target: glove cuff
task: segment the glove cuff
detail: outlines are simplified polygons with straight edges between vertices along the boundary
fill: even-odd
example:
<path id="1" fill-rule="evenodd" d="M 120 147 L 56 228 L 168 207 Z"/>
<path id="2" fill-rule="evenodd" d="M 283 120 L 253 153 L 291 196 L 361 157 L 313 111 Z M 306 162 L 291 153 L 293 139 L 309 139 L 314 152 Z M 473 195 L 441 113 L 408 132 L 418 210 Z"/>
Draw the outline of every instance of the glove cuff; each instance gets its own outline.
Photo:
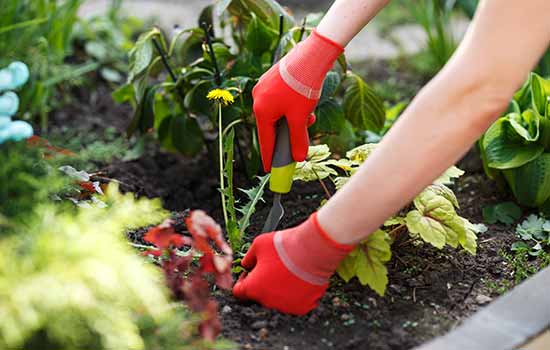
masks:
<path id="1" fill-rule="evenodd" d="M 279 65 L 279 71 L 282 78 L 288 86 L 300 94 L 309 99 L 318 100 L 321 95 L 324 78 L 333 65 L 336 60 L 345 49 L 335 42 L 323 36 L 314 30 L 308 38 L 294 47 L 281 61 Z"/>
<path id="2" fill-rule="evenodd" d="M 318 222 L 316 213 L 313 213 L 308 220 L 295 228 L 290 230 L 276 232 L 273 239 L 274 245 L 281 261 L 290 272 L 299 278 L 311 284 L 322 286 L 328 284 L 328 280 L 335 271 L 339 264 L 355 246 L 353 245 L 345 245 L 334 241 L 320 226 Z"/>

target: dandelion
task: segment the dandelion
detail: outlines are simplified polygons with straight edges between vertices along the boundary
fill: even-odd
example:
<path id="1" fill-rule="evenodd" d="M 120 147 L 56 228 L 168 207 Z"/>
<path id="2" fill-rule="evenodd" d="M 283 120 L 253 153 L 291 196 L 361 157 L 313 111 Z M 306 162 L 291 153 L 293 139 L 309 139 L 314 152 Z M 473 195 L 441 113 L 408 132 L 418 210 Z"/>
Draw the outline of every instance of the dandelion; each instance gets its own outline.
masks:
<path id="1" fill-rule="evenodd" d="M 227 90 L 221 89 L 213 89 L 208 93 L 207 97 L 209 100 L 213 100 L 218 102 L 223 105 L 226 106 L 233 103 L 234 102 L 234 98 L 232 94 Z"/>

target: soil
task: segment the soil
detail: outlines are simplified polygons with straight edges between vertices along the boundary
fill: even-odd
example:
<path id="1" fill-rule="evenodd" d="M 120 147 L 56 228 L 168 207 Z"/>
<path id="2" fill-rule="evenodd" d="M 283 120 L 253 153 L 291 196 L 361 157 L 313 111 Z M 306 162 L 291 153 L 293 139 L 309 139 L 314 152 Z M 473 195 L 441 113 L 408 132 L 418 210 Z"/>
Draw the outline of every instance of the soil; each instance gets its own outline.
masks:
<path id="1" fill-rule="evenodd" d="M 438 250 L 428 245 L 405 244 L 396 248 L 389 264 L 389 285 L 385 296 L 381 297 L 354 280 L 346 284 L 334 277 L 331 286 L 317 309 L 303 317 L 287 316 L 251 303 L 243 303 L 236 300 L 228 293 L 216 292 L 223 326 L 223 336 L 238 343 L 242 349 L 353 349 L 392 350 L 409 349 L 451 329 L 482 306 L 488 300 L 498 295 L 496 286 L 502 285 L 502 281 L 512 281 L 511 268 L 501 257 L 500 251 L 509 247 L 514 240 L 513 229 L 500 225 L 490 225 L 488 231 L 479 235 L 477 256 L 473 256 L 451 249 Z M 154 149 L 133 161 L 117 160 L 100 168 L 106 177 L 121 181 L 124 189 L 148 197 L 161 197 L 165 207 L 179 215 L 188 209 L 201 208 L 220 221 L 221 217 L 215 167 L 210 166 L 206 155 L 191 159 Z M 96 131 L 111 125 L 122 132 L 131 119 L 131 109 L 127 106 L 117 106 L 111 101 L 108 88 L 100 84 L 92 94 L 81 91 L 74 93 L 76 102 L 52 114 L 51 121 L 53 129 L 67 127 Z M 462 177 L 453 188 L 461 205 L 460 214 L 476 223 L 482 222 L 481 209 L 484 205 L 506 200 L 482 173 L 472 173 Z M 296 183 L 291 194 L 284 198 L 285 216 L 280 227 L 291 227 L 305 220 L 319 205 L 325 194 L 318 183 Z M 265 203 L 260 203 L 253 218 L 249 232 L 258 233 L 267 215 L 271 198 L 267 193 Z M 130 239 L 140 242 L 144 230 L 138 230 L 129 235 Z M 248 187 L 241 178 L 236 187 Z"/>

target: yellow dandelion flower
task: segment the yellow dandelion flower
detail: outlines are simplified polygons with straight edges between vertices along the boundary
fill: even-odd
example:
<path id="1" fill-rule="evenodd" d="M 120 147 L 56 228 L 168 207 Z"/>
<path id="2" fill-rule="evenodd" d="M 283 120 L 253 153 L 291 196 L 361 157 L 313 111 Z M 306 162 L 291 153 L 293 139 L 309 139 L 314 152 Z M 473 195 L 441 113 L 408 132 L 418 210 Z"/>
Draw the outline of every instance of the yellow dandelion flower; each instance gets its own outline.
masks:
<path id="1" fill-rule="evenodd" d="M 227 90 L 221 89 L 214 89 L 209 92 L 207 96 L 208 100 L 214 100 L 226 106 L 233 103 L 234 102 L 234 98 L 232 94 Z"/>

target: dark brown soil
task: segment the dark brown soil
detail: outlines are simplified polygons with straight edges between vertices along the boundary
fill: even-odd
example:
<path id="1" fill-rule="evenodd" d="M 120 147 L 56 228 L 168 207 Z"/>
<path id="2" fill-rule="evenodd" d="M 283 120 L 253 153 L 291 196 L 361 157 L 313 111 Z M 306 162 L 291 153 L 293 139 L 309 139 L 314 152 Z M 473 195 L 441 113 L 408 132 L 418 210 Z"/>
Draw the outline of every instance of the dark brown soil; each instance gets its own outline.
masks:
<path id="1" fill-rule="evenodd" d="M 385 297 L 378 296 L 367 287 L 363 287 L 355 280 L 345 285 L 339 278 L 333 278 L 331 287 L 317 309 L 304 317 L 290 317 L 254 304 L 237 302 L 230 294 L 218 292 L 216 296 L 220 303 L 221 318 L 224 326 L 223 335 L 239 344 L 244 349 L 370 349 L 374 350 L 407 349 L 448 331 L 480 307 L 479 295 L 493 297 L 497 295 L 495 287 L 511 279 L 511 269 L 500 256 L 499 251 L 508 248 L 514 240 L 512 229 L 499 225 L 491 225 L 488 231 L 479 236 L 478 255 L 474 257 L 459 251 L 448 249 L 439 250 L 427 245 L 406 244 L 396 248 L 389 266 L 389 284 Z M 211 166 L 205 155 L 192 160 L 158 150 L 131 161 L 116 161 L 101 168 L 107 177 L 119 180 L 126 190 L 149 197 L 160 197 L 167 209 L 180 213 L 190 208 L 202 208 L 220 221 L 221 217 L 215 167 Z M 96 97 L 83 94 L 76 97 L 77 104 L 69 106 L 54 114 L 51 121 L 55 129 L 63 126 L 95 130 L 111 125 L 122 131 L 131 118 L 130 108 L 115 106 L 110 100 L 108 89 L 101 87 L 95 91 Z M 481 174 L 470 174 L 460 179 L 454 188 L 462 207 L 461 214 L 476 223 L 482 222 L 481 208 L 486 204 L 502 201 L 494 185 Z M 281 227 L 290 227 L 301 222 L 318 207 L 323 197 L 323 192 L 318 183 L 296 183 L 292 193 L 284 199 L 286 214 Z M 251 223 L 249 242 L 260 229 L 269 209 L 270 197 L 268 193 L 265 203 L 260 203 Z M 133 233 L 131 238 L 139 241 L 144 230 Z"/>
<path id="2" fill-rule="evenodd" d="M 476 299 L 478 295 L 493 297 L 497 296 L 494 286 L 511 278 L 511 271 L 499 254 L 500 249 L 507 249 L 514 240 L 512 229 L 493 224 L 488 231 L 480 235 L 478 255 L 474 257 L 451 249 L 438 250 L 430 246 L 408 244 L 397 248 L 389 265 L 389 285 L 385 297 L 381 297 L 355 280 L 347 284 L 335 277 L 331 287 L 318 308 L 304 317 L 287 316 L 251 303 L 239 303 L 230 294 L 220 293 L 216 296 L 220 303 L 221 316 L 224 327 L 223 335 L 241 345 L 243 349 L 408 349 L 447 331 L 481 307 Z M 215 175 L 204 166 L 205 161 L 186 160 L 167 154 L 159 153 L 153 156 L 126 163 L 115 163 L 103 169 L 112 177 L 135 186 L 132 190 L 148 196 L 164 198 L 165 207 L 178 212 L 188 208 L 200 208 L 206 210 L 219 220 L 221 215 Z M 456 184 L 455 190 L 462 206 L 461 213 L 474 222 L 481 222 L 481 209 L 483 205 L 499 201 L 495 187 L 480 174 L 465 176 Z M 303 221 L 318 206 L 323 197 L 323 191 L 317 183 L 296 183 L 292 193 L 284 201 L 286 214 L 281 227 L 290 227 Z M 249 232 L 258 232 L 269 209 L 268 204 L 260 204 Z"/>

